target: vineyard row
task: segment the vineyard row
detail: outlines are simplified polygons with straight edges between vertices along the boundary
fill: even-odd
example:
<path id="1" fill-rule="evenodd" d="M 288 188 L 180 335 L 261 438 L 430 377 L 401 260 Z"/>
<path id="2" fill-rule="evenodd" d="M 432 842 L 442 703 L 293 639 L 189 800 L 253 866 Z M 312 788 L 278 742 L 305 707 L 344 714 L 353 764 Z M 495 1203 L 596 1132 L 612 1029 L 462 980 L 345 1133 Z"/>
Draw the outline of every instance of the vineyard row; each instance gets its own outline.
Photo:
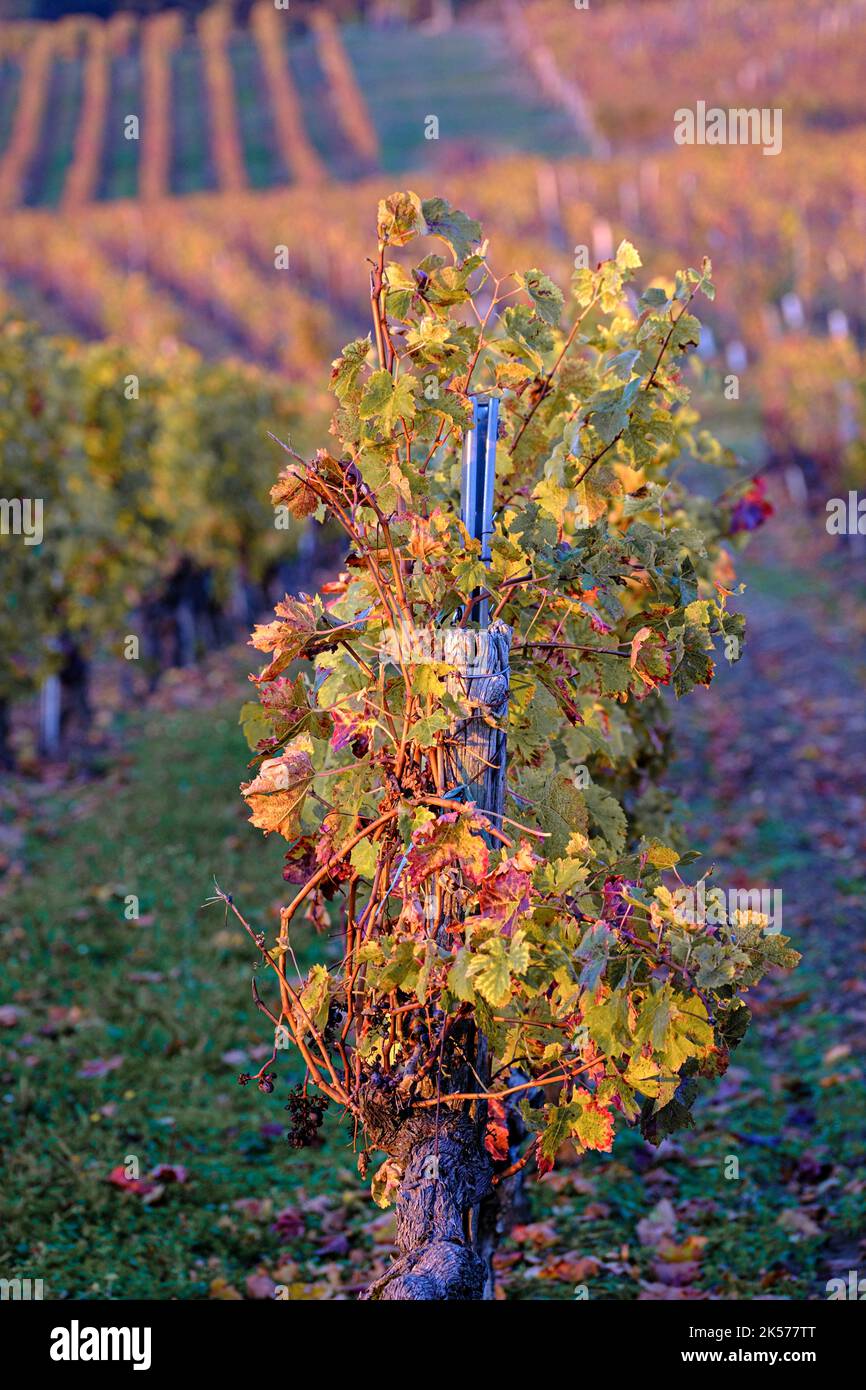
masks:
<path id="1" fill-rule="evenodd" d="M 265 163 L 264 183 L 317 183 L 332 177 L 328 160 L 312 140 L 307 125 L 322 101 L 336 113 L 329 145 L 340 165 L 360 174 L 378 166 L 379 150 L 376 132 L 337 25 L 330 13 L 314 13 L 309 32 L 299 35 L 287 31 L 286 13 L 261 0 L 252 10 L 248 34 L 234 29 L 230 9 L 217 6 L 200 14 L 194 34 L 186 34 L 182 12 L 167 10 L 139 22 L 134 15 L 117 15 L 105 23 L 77 16 L 53 25 L 0 25 L 0 86 L 8 93 L 0 102 L 0 209 L 54 203 L 54 181 L 47 171 L 67 157 L 58 196 L 67 209 L 103 198 L 136 195 L 149 203 L 187 190 L 209 165 L 216 189 L 236 193 L 251 184 L 250 165 Z M 321 74 L 321 88 L 301 93 L 298 78 L 311 69 Z M 185 167 L 184 147 L 195 139 L 193 175 Z"/>
<path id="2" fill-rule="evenodd" d="M 70 209 L 62 223 L 43 212 L 22 210 L 7 216 L 0 265 L 11 295 L 50 309 L 68 331 L 96 337 L 116 335 L 145 348 L 169 336 L 185 339 L 214 357 L 228 350 L 302 379 L 310 379 L 348 332 L 364 323 L 364 288 L 355 269 L 370 248 L 369 200 L 382 191 L 380 177 L 359 183 L 197 197 L 178 202 L 128 203 Z M 694 149 L 652 158 L 557 163 L 513 158 L 452 176 L 453 192 L 495 231 L 501 257 L 525 268 L 547 259 L 564 280 L 580 256 L 595 264 L 626 234 L 638 243 L 651 270 L 666 249 L 695 264 L 706 253 L 715 261 L 719 295 L 707 319 L 718 344 L 739 343 L 756 356 L 784 325 L 866 341 L 863 289 L 866 279 L 866 149 L 853 135 L 818 138 L 799 161 L 767 163 L 760 186 L 749 175 L 750 149 L 726 150 L 724 160 L 704 161 Z M 431 182 L 422 176 L 418 191 L 426 192 Z"/>

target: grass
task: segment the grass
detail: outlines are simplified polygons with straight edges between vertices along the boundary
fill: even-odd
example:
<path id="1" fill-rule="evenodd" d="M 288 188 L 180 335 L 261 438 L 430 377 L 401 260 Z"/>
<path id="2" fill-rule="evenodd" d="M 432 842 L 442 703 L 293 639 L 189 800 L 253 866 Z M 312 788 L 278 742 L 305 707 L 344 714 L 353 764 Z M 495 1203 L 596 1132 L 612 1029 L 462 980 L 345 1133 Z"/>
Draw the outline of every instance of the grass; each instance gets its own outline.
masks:
<path id="1" fill-rule="evenodd" d="M 0 62 L 0 155 L 5 149 L 12 132 L 17 104 L 20 94 L 21 73 L 19 65 L 3 58 Z"/>
<path id="2" fill-rule="evenodd" d="M 585 152 L 577 135 L 562 112 L 540 99 L 530 81 L 521 71 L 499 30 L 493 25 L 461 24 L 446 32 L 430 34 L 412 28 L 383 34 L 362 25 L 345 26 L 343 40 L 364 92 L 381 145 L 383 170 L 392 173 L 424 163 L 439 147 L 425 138 L 425 122 L 431 114 L 439 118 L 439 141 L 465 143 L 476 155 L 519 151 L 556 156 Z"/>
<path id="3" fill-rule="evenodd" d="M 26 203 L 38 206 L 56 206 L 60 201 L 67 173 L 73 158 L 75 133 L 80 115 L 83 92 L 83 69 L 80 61 L 58 58 L 52 69 L 39 144 L 30 175 Z"/>
<path id="4" fill-rule="evenodd" d="M 283 1122 L 285 1065 L 276 1067 L 281 1083 L 270 1098 L 236 1085 L 240 1064 L 221 1060 L 225 1052 L 255 1048 L 268 1036 L 249 999 L 254 954 L 239 928 L 226 929 L 220 909 L 198 910 L 218 876 L 261 930 L 274 924 L 268 910 L 281 887 L 281 849 L 247 826 L 237 788 L 247 757 L 232 709 L 152 717 L 130 742 L 123 767 L 91 788 L 61 791 L 43 808 L 28 847 L 29 882 L 3 904 L 14 927 L 3 932 L 4 995 L 23 1012 L 22 1026 L 5 1032 L 0 1123 L 3 1148 L 11 1161 L 0 1199 L 0 1270 L 45 1279 L 48 1296 L 195 1297 L 204 1295 L 213 1279 L 243 1280 L 263 1257 L 279 1264 L 277 1236 L 232 1214 L 231 1203 L 245 1197 L 272 1198 L 276 1211 L 299 1184 L 310 1197 L 331 1181 L 335 1163 L 352 1166 L 344 1132 L 331 1125 L 331 1152 L 294 1157 L 289 1178 L 286 1143 L 261 1128 Z M 169 1187 L 154 1206 L 107 1184 L 106 1175 L 132 1154 L 144 1174 L 160 1162 L 185 1165 L 189 1182 Z M 80 1076 L 85 1060 L 121 1056 L 123 1064 L 100 1079 Z M 140 922 L 124 918 L 126 895 L 140 897 Z M 295 1259 L 307 1249 L 303 1239 L 292 1248 Z"/>
<path id="5" fill-rule="evenodd" d="M 172 55 L 172 107 L 171 192 L 182 195 L 211 190 L 217 186 L 210 153 L 210 138 L 202 54 L 194 38 L 188 38 Z"/>
<path id="6" fill-rule="evenodd" d="M 107 122 L 108 128 L 105 137 L 101 176 L 96 196 L 102 199 L 133 198 L 137 195 L 138 181 L 139 141 L 125 138 L 124 125 L 127 116 L 142 112 L 142 93 L 140 60 L 137 52 L 112 58 Z"/>
<path id="7" fill-rule="evenodd" d="M 254 40 L 247 36 L 233 40 L 228 49 L 235 88 L 239 129 L 246 171 L 251 189 L 268 188 L 284 181 L 284 174 L 276 147 L 278 139 L 274 134 L 268 108 L 261 98 L 265 87 L 264 76 Z"/>
<path id="8" fill-rule="evenodd" d="M 334 179 L 349 179 L 358 173 L 357 157 L 337 115 L 335 102 L 320 60 L 318 43 L 311 32 L 290 35 L 284 47 L 284 57 L 297 93 L 307 137 Z M 358 74 L 358 79 L 366 93 L 367 74 Z"/>

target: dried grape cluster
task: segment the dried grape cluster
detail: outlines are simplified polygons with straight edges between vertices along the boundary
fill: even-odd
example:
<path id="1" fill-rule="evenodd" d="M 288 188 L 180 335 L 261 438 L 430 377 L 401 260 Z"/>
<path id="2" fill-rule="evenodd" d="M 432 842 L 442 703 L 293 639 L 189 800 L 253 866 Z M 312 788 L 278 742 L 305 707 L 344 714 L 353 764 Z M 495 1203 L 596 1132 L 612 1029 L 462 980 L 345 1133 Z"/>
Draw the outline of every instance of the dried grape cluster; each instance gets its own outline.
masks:
<path id="1" fill-rule="evenodd" d="M 287 1141 L 292 1148 L 298 1149 L 310 1146 L 315 1143 L 320 1128 L 323 1122 L 324 1112 L 328 1105 L 327 1099 L 320 1095 L 305 1095 L 303 1086 L 299 1084 L 293 1088 L 289 1094 L 288 1104 L 284 1108 L 290 1113 L 290 1127 L 287 1133 Z"/>

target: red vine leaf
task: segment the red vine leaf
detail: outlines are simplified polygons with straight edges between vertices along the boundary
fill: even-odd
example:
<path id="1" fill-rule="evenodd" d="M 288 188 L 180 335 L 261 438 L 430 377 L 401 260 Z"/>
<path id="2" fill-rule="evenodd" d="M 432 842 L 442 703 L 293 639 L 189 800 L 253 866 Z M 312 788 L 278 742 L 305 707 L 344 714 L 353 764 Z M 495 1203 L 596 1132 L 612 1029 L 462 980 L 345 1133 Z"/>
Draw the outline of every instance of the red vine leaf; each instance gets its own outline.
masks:
<path id="1" fill-rule="evenodd" d="M 452 866 L 458 866 L 465 881 L 475 885 L 481 883 L 487 873 L 489 855 L 487 847 L 479 833 L 485 826 L 484 818 L 455 811 L 446 813 L 415 831 L 407 858 L 407 878 L 410 886 L 417 887 L 425 880 Z"/>

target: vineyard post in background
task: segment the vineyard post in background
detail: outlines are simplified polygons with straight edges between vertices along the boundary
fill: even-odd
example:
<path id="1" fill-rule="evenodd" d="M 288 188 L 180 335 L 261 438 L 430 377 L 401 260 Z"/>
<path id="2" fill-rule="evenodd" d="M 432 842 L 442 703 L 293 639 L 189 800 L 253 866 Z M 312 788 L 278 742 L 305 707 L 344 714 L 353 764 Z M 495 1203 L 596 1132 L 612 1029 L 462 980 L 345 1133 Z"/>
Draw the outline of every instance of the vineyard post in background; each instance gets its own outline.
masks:
<path id="1" fill-rule="evenodd" d="M 55 758 L 59 755 L 61 738 L 61 688 L 60 677 L 55 671 L 44 676 L 39 693 L 39 725 L 40 735 L 39 742 L 40 750 L 46 757 Z"/>

